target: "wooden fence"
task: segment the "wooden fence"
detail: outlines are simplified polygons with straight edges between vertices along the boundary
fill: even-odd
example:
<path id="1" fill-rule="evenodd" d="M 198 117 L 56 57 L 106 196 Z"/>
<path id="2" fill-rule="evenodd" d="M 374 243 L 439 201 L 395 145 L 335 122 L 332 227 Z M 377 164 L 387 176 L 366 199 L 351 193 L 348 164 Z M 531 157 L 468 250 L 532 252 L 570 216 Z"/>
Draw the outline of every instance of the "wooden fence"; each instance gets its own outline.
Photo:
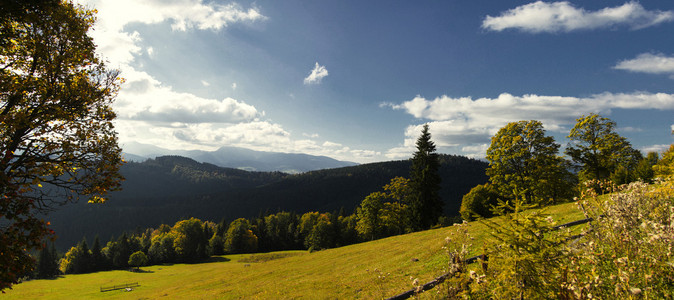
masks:
<path id="1" fill-rule="evenodd" d="M 125 289 L 139 286 L 139 283 L 137 282 L 133 283 L 128 283 L 120 285 L 106 286 L 101 286 L 100 288 L 100 292 L 104 292 L 121 289 Z"/>
<path id="2" fill-rule="evenodd" d="M 431 289 L 445 281 L 448 278 L 454 275 L 455 271 L 444 274 L 421 286 L 408 290 L 404 292 L 391 297 L 386 300 L 398 300 L 407 299 L 417 294 Z M 587 223 L 593 221 L 592 217 L 580 220 L 574 221 L 553 227 L 556 230 L 569 227 Z M 464 264 L 470 264 L 476 262 L 479 258 L 486 262 L 487 256 L 483 254 L 464 259 Z M 578 235 L 571 238 L 577 238 L 581 236 Z"/>

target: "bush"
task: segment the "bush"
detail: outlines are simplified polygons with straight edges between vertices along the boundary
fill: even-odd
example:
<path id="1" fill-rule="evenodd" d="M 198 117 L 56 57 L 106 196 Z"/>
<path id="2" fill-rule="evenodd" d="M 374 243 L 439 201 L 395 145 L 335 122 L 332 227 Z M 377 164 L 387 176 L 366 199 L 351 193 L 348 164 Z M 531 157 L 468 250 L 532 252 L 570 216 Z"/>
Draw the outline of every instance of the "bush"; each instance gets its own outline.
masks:
<path id="1" fill-rule="evenodd" d="M 674 253 L 672 246 L 674 239 L 674 177 L 660 182 L 653 185 L 637 182 L 620 187 L 618 192 L 602 196 L 595 194 L 597 183 L 591 182 L 586 185 L 588 189 L 578 204 L 587 216 L 595 219 L 584 230 L 580 237 L 574 236 L 569 229 L 556 230 L 554 221 L 541 210 L 529 210 L 517 200 L 512 206 L 502 201 L 497 212 L 502 215 L 504 222 L 489 220 L 481 221 L 491 229 L 495 242 L 485 248 L 489 265 L 484 265 L 480 272 L 463 272 L 463 277 L 449 282 L 448 297 L 459 296 L 482 299 L 511 299 L 515 298 L 534 299 L 670 299 L 674 298 Z"/>
<path id="2" fill-rule="evenodd" d="M 473 188 L 465 195 L 463 197 L 460 209 L 460 213 L 462 218 L 467 221 L 473 220 L 477 217 L 489 217 L 493 216 L 491 209 L 492 207 L 497 205 L 499 195 L 493 185 L 488 183 L 486 184 L 479 185 Z"/>

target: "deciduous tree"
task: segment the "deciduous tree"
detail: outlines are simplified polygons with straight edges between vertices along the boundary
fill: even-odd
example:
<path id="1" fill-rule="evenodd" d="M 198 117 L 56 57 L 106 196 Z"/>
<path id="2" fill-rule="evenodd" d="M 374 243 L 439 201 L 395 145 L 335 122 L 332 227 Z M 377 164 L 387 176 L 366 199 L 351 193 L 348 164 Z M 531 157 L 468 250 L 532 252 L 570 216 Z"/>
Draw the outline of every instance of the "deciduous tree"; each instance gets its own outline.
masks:
<path id="1" fill-rule="evenodd" d="M 258 238 L 252 233 L 251 226 L 248 220 L 243 218 L 240 218 L 233 221 L 229 226 L 225 240 L 225 249 L 230 253 L 248 253 L 257 251 L 258 242 Z"/>
<path id="2" fill-rule="evenodd" d="M 634 169 L 641 158 L 641 154 L 637 150 L 633 149 L 630 143 L 615 131 L 616 123 L 606 118 L 593 113 L 579 118 L 568 136 L 570 142 L 566 149 L 565 153 L 570 157 L 580 170 L 579 175 L 581 181 L 593 179 L 600 180 L 606 180 L 612 177 L 616 178 L 616 171 L 624 172 L 623 176 L 618 176 L 621 181 L 629 181 L 622 177 L 628 176 L 627 172 Z"/>
<path id="3" fill-rule="evenodd" d="M 194 218 L 190 218 L 190 219 L 177 222 L 173 227 L 171 231 L 173 232 L 175 237 L 174 244 L 174 248 L 177 255 L 181 262 L 194 262 L 203 259 L 207 257 L 208 241 L 208 237 L 204 236 L 203 223 L 201 220 Z"/>
<path id="4" fill-rule="evenodd" d="M 492 139 L 491 144 L 487 151 L 487 159 L 490 165 L 486 171 L 490 181 L 498 191 L 499 195 L 505 200 L 518 198 L 530 204 L 548 203 L 570 197 L 569 191 L 572 191 L 573 182 L 563 159 L 557 155 L 559 147 L 552 136 L 546 136 L 541 121 L 532 120 L 512 122 L 500 129 Z"/>
<path id="5" fill-rule="evenodd" d="M 120 80 L 116 71 L 109 70 L 95 54 L 95 44 L 87 34 L 94 22 L 94 12 L 67 1 L 33 1 L 3 2 L 0 24 L 0 224 L 0 291 L 17 282 L 17 276 L 32 265 L 28 251 L 41 246 L 43 238 L 49 233 L 48 223 L 38 218 L 38 214 L 47 212 L 55 203 L 78 199 L 81 195 L 93 202 L 101 202 L 108 191 L 118 188 L 121 177 L 118 171 L 122 162 L 115 132 L 112 124 L 115 114 L 110 106 L 116 94 Z"/>
<path id="6" fill-rule="evenodd" d="M 674 144 L 672 144 L 667 151 L 663 153 L 662 157 L 654 167 L 653 165 L 654 176 L 664 178 L 671 178 L 674 174 Z"/>
<path id="7" fill-rule="evenodd" d="M 135 251 L 137 252 L 132 253 L 129 258 L 128 263 L 131 266 L 135 266 L 139 271 L 140 266 L 143 266 L 147 264 L 148 260 L 148 258 L 144 252 L 140 251 Z"/>
<path id="8" fill-rule="evenodd" d="M 379 238 L 382 231 L 381 211 L 383 207 L 383 199 L 387 196 L 381 192 L 374 192 L 367 196 L 361 203 L 356 212 L 357 218 L 357 222 L 356 229 L 365 239 L 372 240 Z"/>
<path id="9" fill-rule="evenodd" d="M 463 196 L 459 213 L 464 220 L 471 221 L 477 216 L 482 217 L 489 217 L 493 216 L 491 209 L 492 207 L 497 205 L 499 196 L 498 192 L 493 185 L 486 183 L 487 184 L 478 185 L 471 189 L 467 194 Z"/>

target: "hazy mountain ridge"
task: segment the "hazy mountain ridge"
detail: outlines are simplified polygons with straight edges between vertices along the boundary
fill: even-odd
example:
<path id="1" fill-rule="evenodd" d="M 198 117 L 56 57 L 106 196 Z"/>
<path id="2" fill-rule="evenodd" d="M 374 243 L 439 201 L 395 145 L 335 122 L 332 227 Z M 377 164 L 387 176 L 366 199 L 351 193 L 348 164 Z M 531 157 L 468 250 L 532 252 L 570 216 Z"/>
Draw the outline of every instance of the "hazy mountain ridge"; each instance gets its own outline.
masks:
<path id="1" fill-rule="evenodd" d="M 358 165 L 357 163 L 341 161 L 325 156 L 319 156 L 297 153 L 288 153 L 257 151 L 244 148 L 234 147 L 222 147 L 214 151 L 190 150 L 171 150 L 149 145 L 138 143 L 129 143 L 124 146 L 124 156 L 127 161 L 142 162 L 148 159 L 162 156 L 171 155 L 183 156 L 193 159 L 198 162 L 203 162 L 213 164 L 220 167 L 233 168 L 251 171 L 259 171 L 268 172 L 279 171 L 292 174 L 316 170 Z"/>
<path id="2" fill-rule="evenodd" d="M 121 172 L 126 179 L 122 185 L 123 190 L 112 193 L 106 203 L 101 205 L 88 204 L 84 201 L 74 204 L 67 205 L 49 215 L 52 227 L 60 237 L 57 241 L 57 246 L 62 249 L 73 245 L 85 235 L 91 242 L 97 233 L 103 240 L 137 228 L 156 227 L 160 224 L 172 224 L 179 220 L 195 217 L 205 220 L 218 221 L 224 217 L 229 221 L 241 217 L 255 217 L 268 212 L 273 213 L 281 210 L 302 213 L 310 211 L 331 212 L 344 208 L 350 213 L 370 193 L 378 191 L 394 177 L 399 176 L 409 177 L 410 160 L 394 161 L 312 171 L 300 174 L 290 174 L 279 172 L 253 172 L 232 168 L 224 168 L 208 163 L 201 163 L 189 158 L 177 156 L 164 156 L 138 163 L 131 161 L 122 167 Z M 441 195 L 445 204 L 445 214 L 457 216 L 462 196 L 474 186 L 486 182 L 487 178 L 484 173 L 488 163 L 460 156 L 440 155 L 442 181 Z"/>

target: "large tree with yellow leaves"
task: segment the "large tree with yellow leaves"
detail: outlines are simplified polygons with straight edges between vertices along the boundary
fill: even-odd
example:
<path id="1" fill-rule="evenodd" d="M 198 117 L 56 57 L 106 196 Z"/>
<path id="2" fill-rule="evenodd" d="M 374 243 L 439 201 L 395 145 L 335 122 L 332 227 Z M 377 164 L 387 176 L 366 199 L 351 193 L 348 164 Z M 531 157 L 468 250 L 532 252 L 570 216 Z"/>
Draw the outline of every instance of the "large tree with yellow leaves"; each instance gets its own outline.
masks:
<path id="1" fill-rule="evenodd" d="M 93 202 L 102 202 L 107 192 L 118 188 L 121 180 L 119 169 L 122 161 L 112 121 L 115 117 L 111 104 L 117 92 L 120 81 L 117 71 L 109 70 L 95 53 L 96 45 L 87 34 L 95 20 L 95 11 L 85 9 L 68 1 L 38 0 L 21 1 L 9 0 L 0 12 L 0 290 L 10 287 L 23 274 L 32 267 L 33 261 L 28 252 L 32 249 L 41 247 L 45 237 L 49 235 L 48 222 L 39 217 L 57 205 L 84 197 Z"/>

